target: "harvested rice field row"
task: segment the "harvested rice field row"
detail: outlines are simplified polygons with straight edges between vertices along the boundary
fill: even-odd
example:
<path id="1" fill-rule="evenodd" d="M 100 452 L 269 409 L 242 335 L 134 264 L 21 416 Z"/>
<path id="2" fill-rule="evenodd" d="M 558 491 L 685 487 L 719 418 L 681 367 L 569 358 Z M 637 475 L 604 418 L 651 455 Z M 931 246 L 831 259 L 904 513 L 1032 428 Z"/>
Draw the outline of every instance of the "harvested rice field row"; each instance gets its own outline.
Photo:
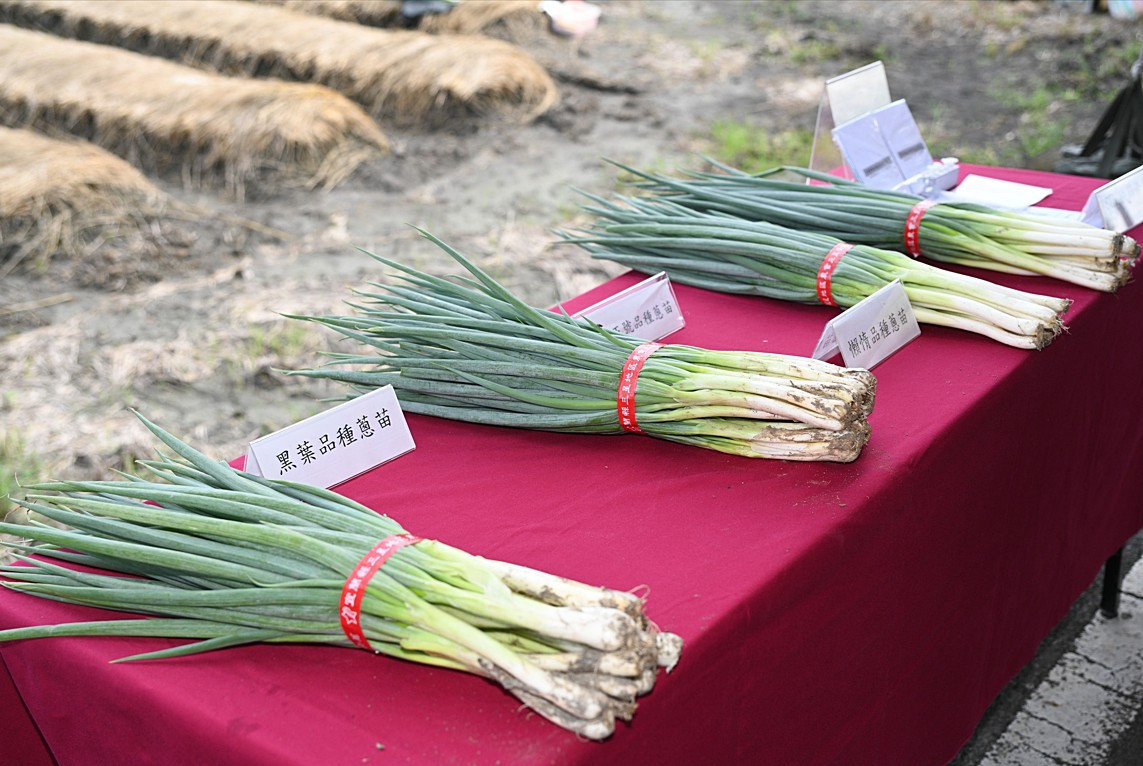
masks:
<path id="1" fill-rule="evenodd" d="M 531 33 L 543 29 L 547 24 L 536 0 L 485 0 L 455 3 L 447 12 L 430 12 L 411 19 L 402 14 L 402 0 L 253 0 L 264 4 L 281 6 L 290 10 L 378 27 L 400 27 L 413 26 L 419 31 L 434 34 L 444 33 L 463 34 L 496 34 L 502 27 L 509 39 L 515 37 L 514 33 Z"/>
<path id="2" fill-rule="evenodd" d="M 150 238 L 157 226 L 177 209 L 173 201 L 127 162 L 87 142 L 56 140 L 25 130 L 0 128 L 0 279 L 21 265 L 43 271 L 54 256 L 79 258 L 92 248 L 126 246 Z"/>
<path id="3" fill-rule="evenodd" d="M 178 178 L 186 188 L 218 188 L 240 199 L 249 190 L 258 194 L 291 187 L 330 188 L 347 178 L 361 163 L 385 153 L 389 143 L 374 122 L 351 101 L 323 86 L 225 77 L 107 46 L 67 40 L 45 34 L 0 24 L 0 118 L 6 126 L 69 132 L 124 158 L 147 174 Z"/>
<path id="4" fill-rule="evenodd" d="M 62 36 L 122 47 L 227 74 L 320 83 L 340 92 L 362 105 L 377 120 L 400 125 L 438 123 L 456 116 L 494 114 L 526 121 L 544 112 L 558 100 L 556 86 L 546 71 L 530 55 L 509 43 L 479 36 L 431 35 L 416 31 L 377 29 L 266 5 L 230 0 L 73 0 L 12 0 L 0 4 L 0 20 Z"/>

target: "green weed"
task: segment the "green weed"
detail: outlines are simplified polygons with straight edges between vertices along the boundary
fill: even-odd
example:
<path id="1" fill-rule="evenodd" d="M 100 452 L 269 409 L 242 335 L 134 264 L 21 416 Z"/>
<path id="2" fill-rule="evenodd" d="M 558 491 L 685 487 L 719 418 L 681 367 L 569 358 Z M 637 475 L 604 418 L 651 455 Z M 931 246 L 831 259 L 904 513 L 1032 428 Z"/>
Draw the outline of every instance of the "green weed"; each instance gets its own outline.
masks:
<path id="1" fill-rule="evenodd" d="M 0 438 L 0 519 L 15 506 L 13 499 L 18 499 L 24 495 L 21 486 L 41 478 L 43 471 L 43 461 L 35 454 L 29 450 L 22 436 L 14 430 L 7 430 Z"/>
<path id="2" fill-rule="evenodd" d="M 841 53 L 839 46 L 830 41 L 813 39 L 809 39 L 797 43 L 790 53 L 791 60 L 800 65 L 807 65 L 837 59 Z"/>
<path id="3" fill-rule="evenodd" d="M 723 48 L 722 42 L 718 40 L 709 39 L 707 40 L 689 40 L 686 44 L 691 53 L 701 62 L 708 64 L 713 61 Z"/>
<path id="4" fill-rule="evenodd" d="M 290 321 L 265 325 L 253 325 L 246 340 L 248 358 L 253 359 L 268 355 L 280 359 L 293 359 L 307 350 L 310 332 L 308 327 L 299 322 Z"/>
<path id="5" fill-rule="evenodd" d="M 1007 162 L 1033 168 L 1049 153 L 1054 154 L 1068 138 L 1072 127 L 1061 106 L 1079 101 L 1082 95 L 1075 89 L 1051 85 L 1041 85 L 1030 91 L 1015 89 L 997 89 L 991 95 L 1002 106 L 1019 114 L 1017 125 L 1013 131 L 1015 148 L 1002 158 Z"/>
<path id="6" fill-rule="evenodd" d="M 764 4 L 760 4 L 755 7 L 766 9 L 769 13 L 770 17 L 783 20 L 790 23 L 811 25 L 816 24 L 819 18 L 815 11 L 806 3 L 795 0 L 773 0 Z"/>
<path id="7" fill-rule="evenodd" d="M 706 153 L 723 162 L 749 172 L 756 172 L 781 165 L 792 165 L 805 166 L 809 164 L 813 135 L 809 129 L 797 129 L 778 132 L 772 132 L 758 126 L 731 120 L 721 120 L 711 125 Z"/>

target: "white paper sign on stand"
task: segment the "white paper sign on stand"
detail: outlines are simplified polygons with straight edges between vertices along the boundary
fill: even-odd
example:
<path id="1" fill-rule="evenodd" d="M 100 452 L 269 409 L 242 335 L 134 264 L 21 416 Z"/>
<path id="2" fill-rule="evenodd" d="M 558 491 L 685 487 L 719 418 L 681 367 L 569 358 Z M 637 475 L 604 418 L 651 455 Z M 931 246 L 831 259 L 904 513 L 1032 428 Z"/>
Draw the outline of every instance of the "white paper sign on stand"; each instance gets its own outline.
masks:
<path id="1" fill-rule="evenodd" d="M 1094 226 L 1122 233 L 1143 223 L 1143 165 L 1097 189 L 1090 195 L 1082 211 L 1081 220 Z"/>
<path id="2" fill-rule="evenodd" d="M 659 273 L 640 282 L 575 314 L 574 317 L 584 317 L 609 330 L 649 341 L 658 340 L 685 327 L 684 318 L 668 276 L 664 271 Z"/>
<path id="3" fill-rule="evenodd" d="M 919 129 L 905 101 L 897 100 L 886 106 L 867 113 L 838 126 L 833 132 L 834 139 L 858 180 L 868 185 L 889 188 L 925 171 L 932 162 L 932 157 L 922 137 Z M 874 176 L 879 166 L 887 166 L 894 172 L 894 176 Z"/>
<path id="4" fill-rule="evenodd" d="M 894 189 L 930 197 L 955 185 L 959 172 L 955 157 L 934 161 L 907 107 L 894 107 L 883 63 L 878 61 L 827 80 L 819 108 L 811 150 L 810 169 L 821 172 L 834 173 L 847 180 L 855 180 L 875 188 Z M 882 113 L 880 120 L 872 132 L 870 123 L 850 124 L 872 113 Z M 858 144 L 848 149 L 840 144 L 843 140 Z M 838 141 L 838 131 L 847 126 L 842 138 Z M 862 159 L 846 155 L 855 151 Z"/>
<path id="5" fill-rule="evenodd" d="M 414 449 L 415 445 L 392 386 L 384 386 L 254 441 L 248 445 L 244 470 L 266 478 L 291 480 L 328 488 L 352 478 Z"/>
<path id="6" fill-rule="evenodd" d="M 832 134 L 844 161 L 857 181 L 873 188 L 895 190 L 930 196 L 955 184 L 959 169 L 954 159 L 947 159 L 935 163 L 905 100 L 897 100 L 885 106 L 862 115 L 834 128 Z"/>
<path id="7" fill-rule="evenodd" d="M 840 353 L 846 366 L 870 370 L 920 335 L 920 328 L 902 283 L 898 280 L 894 281 L 833 318 L 827 324 L 812 355 L 814 359 L 827 360 Z"/>

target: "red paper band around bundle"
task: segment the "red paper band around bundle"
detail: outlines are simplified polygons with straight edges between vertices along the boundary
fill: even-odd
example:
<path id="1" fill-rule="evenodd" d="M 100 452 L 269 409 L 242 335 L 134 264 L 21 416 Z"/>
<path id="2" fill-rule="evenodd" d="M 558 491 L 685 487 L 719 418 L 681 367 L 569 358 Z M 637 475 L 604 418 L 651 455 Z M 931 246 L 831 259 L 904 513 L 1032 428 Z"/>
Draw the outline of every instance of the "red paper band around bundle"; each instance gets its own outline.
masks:
<path id="1" fill-rule="evenodd" d="M 829 251 L 823 260 L 818 272 L 816 284 L 818 297 L 821 303 L 831 306 L 838 306 L 832 297 L 831 286 L 832 274 L 843 255 L 849 251 L 854 245 L 849 243 L 840 242 Z"/>
<path id="2" fill-rule="evenodd" d="M 638 375 L 648 357 L 662 346 L 661 344 L 650 342 L 636 347 L 628 357 L 622 371 L 617 398 L 617 408 L 620 425 L 624 430 L 635 433 L 643 433 L 642 429 L 636 424 L 635 403 L 635 394 Z"/>
<path id="3" fill-rule="evenodd" d="M 393 553 L 404 546 L 419 542 L 424 539 L 407 533 L 387 536 L 374 546 L 361 560 L 350 574 L 342 590 L 339 612 L 340 623 L 345 634 L 354 645 L 364 649 L 372 649 L 361 626 L 361 605 L 366 587 L 376 573 Z"/>
<path id="4" fill-rule="evenodd" d="M 914 257 L 921 255 L 919 241 L 919 229 L 921 221 L 926 211 L 938 203 L 931 200 L 922 200 L 911 209 L 907 217 L 905 226 L 904 239 L 907 253 Z"/>

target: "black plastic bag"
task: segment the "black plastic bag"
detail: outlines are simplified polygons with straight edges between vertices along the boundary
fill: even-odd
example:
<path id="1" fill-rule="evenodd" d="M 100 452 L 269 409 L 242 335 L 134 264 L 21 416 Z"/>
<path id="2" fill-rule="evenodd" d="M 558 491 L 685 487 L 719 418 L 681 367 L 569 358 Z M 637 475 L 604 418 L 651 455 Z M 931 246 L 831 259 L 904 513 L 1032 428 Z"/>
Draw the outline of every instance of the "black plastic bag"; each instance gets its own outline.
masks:
<path id="1" fill-rule="evenodd" d="M 1064 158 L 1056 167 L 1057 172 L 1108 178 L 1117 177 L 1143 164 L 1143 51 L 1132 67 L 1130 83 L 1119 91 L 1101 117 L 1097 126 L 1084 145 L 1065 147 L 1062 151 Z"/>

